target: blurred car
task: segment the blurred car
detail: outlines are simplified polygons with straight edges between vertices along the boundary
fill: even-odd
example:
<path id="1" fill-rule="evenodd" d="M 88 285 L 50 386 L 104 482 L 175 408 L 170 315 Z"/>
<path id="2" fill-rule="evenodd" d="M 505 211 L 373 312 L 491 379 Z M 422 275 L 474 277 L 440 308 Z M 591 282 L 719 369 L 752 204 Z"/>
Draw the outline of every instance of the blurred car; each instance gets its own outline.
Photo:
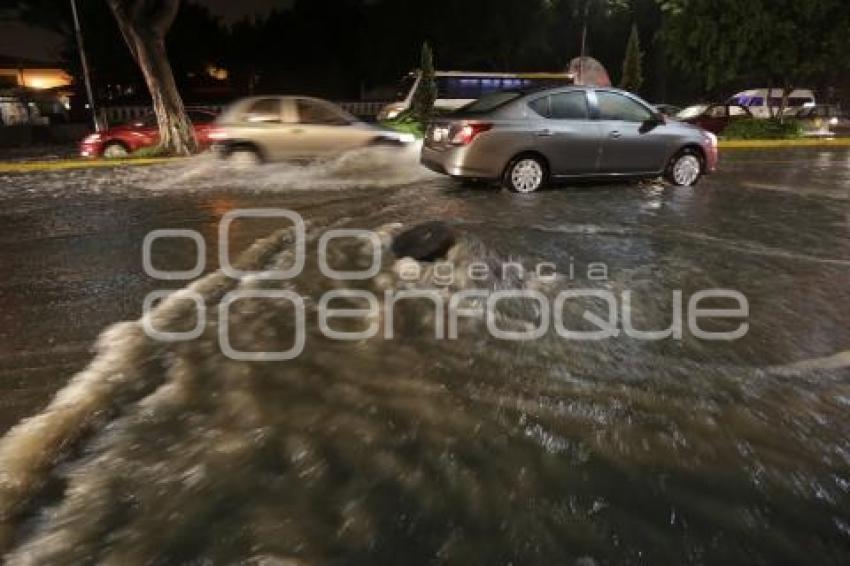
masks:
<path id="1" fill-rule="evenodd" d="M 786 114 L 792 117 L 801 124 L 805 136 L 831 136 L 850 133 L 850 117 L 836 105 L 819 104 L 814 106 L 794 109 Z"/>
<path id="2" fill-rule="evenodd" d="M 676 114 L 675 119 L 684 122 L 692 124 L 718 135 L 722 134 L 731 122 L 740 119 L 754 117 L 748 108 L 735 104 L 701 104 L 688 107 Z"/>
<path id="3" fill-rule="evenodd" d="M 244 163 L 248 163 L 328 156 L 349 150 L 374 145 L 403 145 L 415 142 L 414 135 L 394 131 L 362 122 L 335 104 L 315 98 L 291 96 L 262 96 L 240 100 L 227 109 L 217 121 L 211 135 L 214 149 L 221 157 Z"/>
<path id="4" fill-rule="evenodd" d="M 92 158 L 96 157 L 115 158 L 125 157 L 139 149 L 156 146 L 159 141 L 159 133 L 156 116 L 152 113 L 140 119 L 110 128 L 104 131 L 91 134 L 82 140 L 80 147 L 80 156 Z M 187 114 L 193 126 L 195 137 L 200 148 L 204 149 L 210 146 L 211 142 L 209 135 L 217 115 L 213 112 L 199 109 L 187 109 Z"/>
<path id="5" fill-rule="evenodd" d="M 662 104 L 664 103 L 654 105 L 657 110 L 663 114 L 668 117 L 673 117 L 683 109 L 681 107 L 669 104 Z"/>
<path id="6" fill-rule="evenodd" d="M 539 91 L 506 91 L 488 95 L 452 114 L 435 120 L 428 127 L 420 161 L 434 171 L 457 178 L 472 180 L 500 180 L 505 187 L 514 192 L 529 193 L 536 191 L 553 179 L 587 177 L 664 177 L 676 185 L 687 186 L 695 184 L 703 174 L 713 171 L 717 163 L 717 137 L 697 127 L 667 119 L 648 103 L 629 93 L 617 89 L 577 86 Z"/>

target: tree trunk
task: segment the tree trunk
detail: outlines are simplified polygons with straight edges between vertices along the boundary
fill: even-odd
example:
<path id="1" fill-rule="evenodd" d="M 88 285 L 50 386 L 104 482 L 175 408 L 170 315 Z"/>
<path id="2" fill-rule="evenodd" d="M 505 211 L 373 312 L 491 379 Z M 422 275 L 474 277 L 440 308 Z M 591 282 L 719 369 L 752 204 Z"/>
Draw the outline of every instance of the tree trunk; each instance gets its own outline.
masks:
<path id="1" fill-rule="evenodd" d="M 109 0 L 109 4 L 127 44 L 144 77 L 152 99 L 154 113 L 157 117 L 160 139 L 160 148 L 163 152 L 176 155 L 189 155 L 197 150 L 197 144 L 192 126 L 186 114 L 165 49 L 164 35 L 173 21 L 180 0 L 172 0 L 158 3 L 159 11 L 150 11 L 147 0 Z"/>
<path id="2" fill-rule="evenodd" d="M 188 155 L 196 152 L 197 146 L 192 126 L 186 114 L 184 106 L 176 85 L 171 67 L 167 57 L 163 38 L 138 36 L 137 45 L 137 59 L 152 97 L 153 107 L 158 123 L 160 138 L 160 147 L 166 152 L 178 155 Z"/>

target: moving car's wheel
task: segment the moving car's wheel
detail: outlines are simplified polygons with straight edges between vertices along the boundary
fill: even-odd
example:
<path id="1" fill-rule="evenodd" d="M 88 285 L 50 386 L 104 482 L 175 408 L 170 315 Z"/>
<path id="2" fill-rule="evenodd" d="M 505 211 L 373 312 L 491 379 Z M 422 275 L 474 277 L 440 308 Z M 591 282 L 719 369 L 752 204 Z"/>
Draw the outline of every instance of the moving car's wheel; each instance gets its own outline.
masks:
<path id="1" fill-rule="evenodd" d="M 387 137 L 378 137 L 371 140 L 368 145 L 374 147 L 400 147 L 404 145 L 404 143 L 398 139 Z"/>
<path id="2" fill-rule="evenodd" d="M 103 157 L 110 159 L 127 157 L 129 155 L 129 151 L 126 146 L 122 143 L 118 142 L 111 142 L 106 145 L 103 151 Z"/>
<path id="3" fill-rule="evenodd" d="M 244 146 L 238 146 L 233 148 L 228 152 L 227 157 L 228 163 L 238 168 L 249 168 L 259 165 L 262 161 L 261 157 L 255 149 Z"/>
<path id="4" fill-rule="evenodd" d="M 671 160 L 665 172 L 664 176 L 667 181 L 675 185 L 687 187 L 695 185 L 699 180 L 702 174 L 702 159 L 695 150 L 689 149 L 684 149 L 675 155 Z"/>
<path id="5" fill-rule="evenodd" d="M 522 156 L 515 160 L 508 166 L 503 179 L 503 183 L 505 187 L 514 192 L 521 193 L 531 193 L 536 191 L 543 187 L 547 179 L 547 171 L 546 164 L 538 157 L 531 155 Z"/>

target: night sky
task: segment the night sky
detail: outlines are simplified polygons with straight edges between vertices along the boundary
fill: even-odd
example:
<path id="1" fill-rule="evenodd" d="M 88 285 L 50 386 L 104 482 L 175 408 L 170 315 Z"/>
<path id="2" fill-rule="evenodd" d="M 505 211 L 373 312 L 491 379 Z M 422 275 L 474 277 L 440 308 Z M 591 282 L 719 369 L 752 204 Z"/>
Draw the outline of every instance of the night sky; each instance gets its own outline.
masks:
<path id="1" fill-rule="evenodd" d="M 5 55 L 43 61 L 54 61 L 58 59 L 62 38 L 57 34 L 45 30 L 37 29 L 14 22 L 0 22 L 0 54 Z M 256 14 L 264 14 L 273 8 L 278 7 L 284 8 L 290 6 L 293 0 L 194 0 L 198 3 L 207 6 L 214 13 L 221 16 L 226 23 L 231 23 L 245 16 Z"/>
<path id="2" fill-rule="evenodd" d="M 227 22 L 232 22 L 248 15 L 255 14 L 263 14 L 276 7 L 287 7 L 292 4 L 292 0 L 196 0 L 197 3 L 208 6 L 215 13 L 221 16 Z"/>

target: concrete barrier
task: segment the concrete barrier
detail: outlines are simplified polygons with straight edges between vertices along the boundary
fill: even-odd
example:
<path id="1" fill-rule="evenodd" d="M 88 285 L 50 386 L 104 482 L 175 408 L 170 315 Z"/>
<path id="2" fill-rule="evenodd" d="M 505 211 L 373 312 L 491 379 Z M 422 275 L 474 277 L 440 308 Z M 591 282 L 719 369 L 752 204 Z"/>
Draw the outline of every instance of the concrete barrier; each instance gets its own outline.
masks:
<path id="1" fill-rule="evenodd" d="M 152 112 L 152 107 L 143 105 L 126 105 L 124 106 L 114 106 L 102 107 L 101 111 L 105 116 L 110 126 L 129 122 L 144 117 Z M 388 102 L 378 101 L 344 101 L 335 103 L 345 110 L 358 118 L 367 119 L 374 119 L 380 111 Z M 222 112 L 226 105 L 209 104 L 205 105 L 187 104 L 188 108 L 208 110 L 217 114 Z"/>

